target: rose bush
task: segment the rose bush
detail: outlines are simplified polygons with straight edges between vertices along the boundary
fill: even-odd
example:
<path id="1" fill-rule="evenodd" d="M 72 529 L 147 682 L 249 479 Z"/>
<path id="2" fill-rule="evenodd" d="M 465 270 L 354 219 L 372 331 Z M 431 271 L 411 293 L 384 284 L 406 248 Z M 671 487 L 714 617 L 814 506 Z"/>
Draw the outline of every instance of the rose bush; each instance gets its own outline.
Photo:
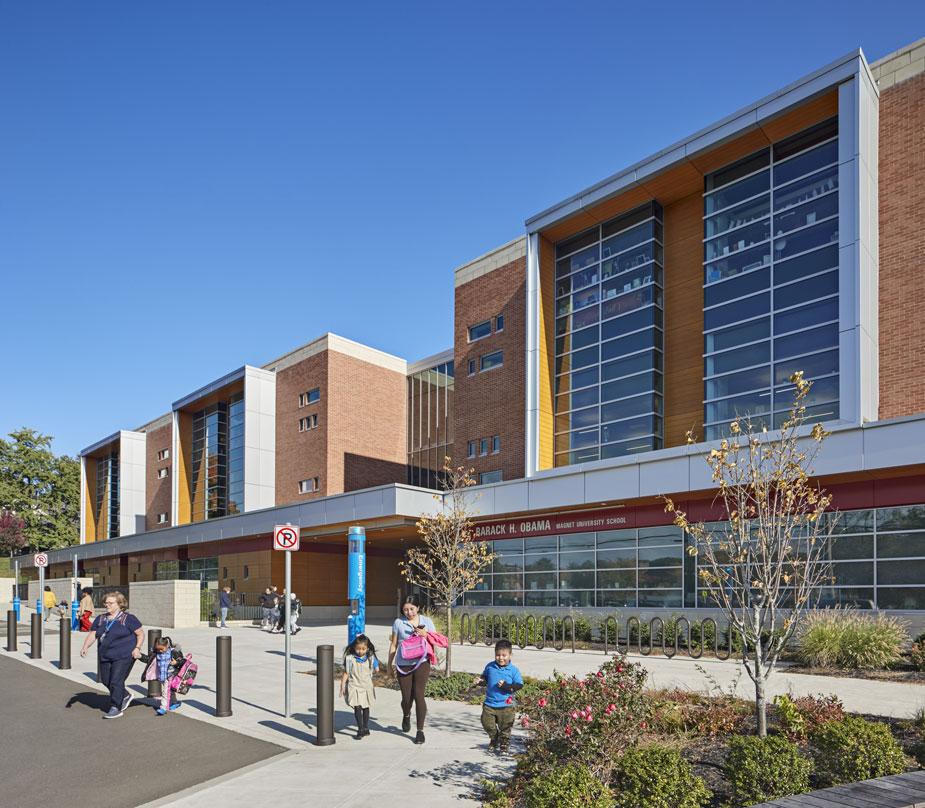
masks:
<path id="1" fill-rule="evenodd" d="M 635 744 L 648 729 L 649 705 L 642 691 L 647 675 L 641 665 L 627 662 L 626 657 L 618 655 L 609 660 L 594 674 L 584 677 L 555 675 L 555 683 L 547 689 L 523 700 L 521 724 L 530 730 L 526 756 L 519 764 L 520 773 L 532 776 L 573 761 L 585 765 L 605 782 L 609 780 L 611 772 L 623 751 Z"/>

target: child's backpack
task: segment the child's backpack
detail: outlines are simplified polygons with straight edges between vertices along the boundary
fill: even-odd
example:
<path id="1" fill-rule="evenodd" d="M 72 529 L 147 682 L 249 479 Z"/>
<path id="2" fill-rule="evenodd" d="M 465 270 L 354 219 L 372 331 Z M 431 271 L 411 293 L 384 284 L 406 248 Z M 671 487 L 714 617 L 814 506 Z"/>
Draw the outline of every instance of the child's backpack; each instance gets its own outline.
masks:
<path id="1" fill-rule="evenodd" d="M 175 675 L 169 680 L 170 688 L 182 695 L 188 693 L 196 678 L 198 667 L 192 660 L 192 654 L 187 654 L 179 666 Z"/>

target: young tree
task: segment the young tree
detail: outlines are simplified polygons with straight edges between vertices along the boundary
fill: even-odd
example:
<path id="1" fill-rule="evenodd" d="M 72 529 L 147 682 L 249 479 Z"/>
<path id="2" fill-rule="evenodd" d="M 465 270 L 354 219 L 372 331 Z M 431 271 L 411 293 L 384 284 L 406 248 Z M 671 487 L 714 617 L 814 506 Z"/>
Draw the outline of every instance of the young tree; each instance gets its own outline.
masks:
<path id="1" fill-rule="evenodd" d="M 832 580 L 830 566 L 825 562 L 837 515 L 826 513 L 833 498 L 810 479 L 813 463 L 828 433 L 817 423 L 809 431 L 802 429 L 806 418 L 805 401 L 811 385 L 798 371 L 790 379 L 795 386 L 793 404 L 777 438 L 767 434 L 767 427 L 755 428 L 748 417 L 734 419 L 729 426 L 729 435 L 705 457 L 719 490 L 715 499 L 726 515 L 721 529 L 709 528 L 702 523 L 693 523 L 666 497 L 666 510 L 692 540 L 687 552 L 696 557 L 701 587 L 726 616 L 730 626 L 743 640 L 743 664 L 755 687 L 756 716 L 759 736 L 767 735 L 766 684 L 782 652 L 816 597 L 817 587 Z"/>
<path id="2" fill-rule="evenodd" d="M 51 449 L 51 437 L 24 427 L 9 434 L 10 441 L 0 439 L 0 509 L 8 511 L 22 520 L 26 546 L 36 549 L 49 549 L 76 544 L 79 540 L 79 462 L 67 456 L 56 456 Z"/>
<path id="3" fill-rule="evenodd" d="M 410 548 L 400 565 L 401 573 L 410 584 L 418 586 L 430 593 L 431 597 L 445 608 L 448 641 L 446 675 L 451 674 L 452 625 L 452 608 L 463 594 L 471 590 L 481 582 L 481 576 L 495 558 L 488 543 L 474 540 L 470 509 L 471 492 L 467 489 L 475 484 L 469 469 L 451 466 L 450 457 L 444 459 L 442 488 L 445 494 L 434 496 L 442 504 L 439 512 L 434 515 L 422 515 L 416 524 L 423 541 L 420 546 Z"/>
<path id="4" fill-rule="evenodd" d="M 26 539 L 24 533 L 24 521 L 10 511 L 4 510 L 0 512 L 0 552 L 12 554 L 26 546 Z"/>

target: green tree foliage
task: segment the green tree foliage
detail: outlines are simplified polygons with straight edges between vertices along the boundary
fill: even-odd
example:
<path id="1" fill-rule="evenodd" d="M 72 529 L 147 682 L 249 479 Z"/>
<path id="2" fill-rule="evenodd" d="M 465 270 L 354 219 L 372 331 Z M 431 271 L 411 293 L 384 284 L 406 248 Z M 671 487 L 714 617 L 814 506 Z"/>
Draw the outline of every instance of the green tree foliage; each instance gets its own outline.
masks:
<path id="1" fill-rule="evenodd" d="M 0 511 L 6 512 L 21 521 L 21 540 L 12 528 L 0 537 L 5 553 L 24 547 L 36 550 L 52 549 L 79 543 L 79 461 L 66 455 L 58 456 L 51 450 L 52 437 L 41 434 L 30 428 L 24 427 L 9 434 L 9 440 L 0 439 Z"/>

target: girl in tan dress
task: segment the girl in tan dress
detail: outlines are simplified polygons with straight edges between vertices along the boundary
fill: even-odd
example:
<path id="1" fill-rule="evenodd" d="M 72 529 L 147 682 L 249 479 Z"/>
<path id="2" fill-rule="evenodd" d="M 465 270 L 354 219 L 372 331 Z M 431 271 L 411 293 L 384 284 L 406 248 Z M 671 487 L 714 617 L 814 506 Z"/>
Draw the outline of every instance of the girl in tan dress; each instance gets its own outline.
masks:
<path id="1" fill-rule="evenodd" d="M 373 681 L 373 673 L 378 670 L 379 664 L 373 644 L 365 635 L 361 634 L 345 649 L 344 660 L 344 670 L 340 685 L 340 695 L 345 698 L 347 704 L 353 708 L 358 728 L 356 739 L 358 740 L 370 734 L 368 727 L 370 708 L 375 699 L 375 689 Z"/>

